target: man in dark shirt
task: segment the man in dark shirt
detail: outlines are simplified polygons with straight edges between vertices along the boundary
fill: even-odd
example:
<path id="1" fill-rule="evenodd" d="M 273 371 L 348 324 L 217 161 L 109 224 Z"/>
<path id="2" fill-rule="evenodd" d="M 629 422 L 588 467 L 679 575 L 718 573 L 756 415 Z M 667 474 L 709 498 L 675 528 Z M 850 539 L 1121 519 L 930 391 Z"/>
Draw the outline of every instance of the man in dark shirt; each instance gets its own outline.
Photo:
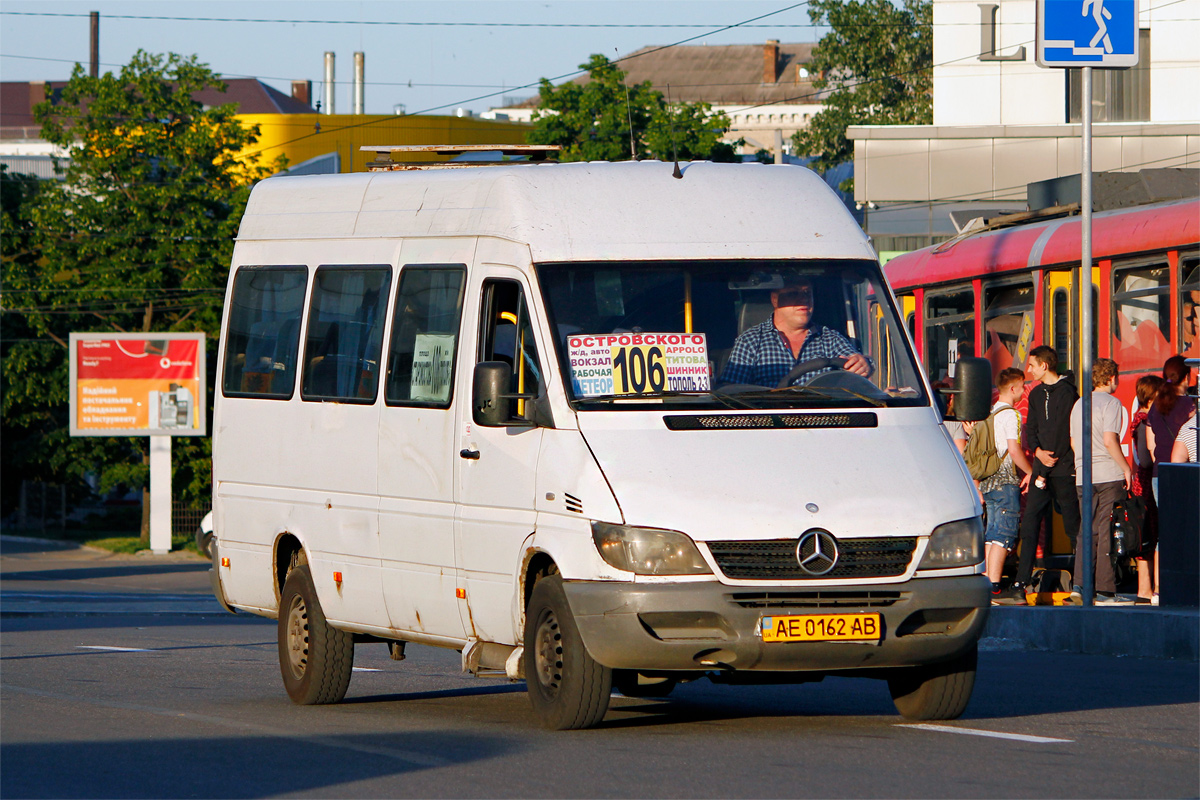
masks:
<path id="1" fill-rule="evenodd" d="M 850 340 L 835 330 L 813 323 L 815 297 L 812 283 L 803 277 L 789 280 L 783 288 L 771 292 L 772 316 L 764 322 L 741 333 L 736 340 L 728 362 L 721 375 L 720 382 L 724 384 L 750 384 L 774 388 L 795 365 L 817 358 L 843 357 L 847 359 L 844 369 L 864 377 L 871 375 L 872 366 Z M 797 376 L 794 384 L 801 384 L 827 369 L 820 369 Z"/>
<path id="2" fill-rule="evenodd" d="M 1058 359 L 1053 348 L 1043 345 L 1031 350 L 1027 363 L 1027 376 L 1040 383 L 1028 395 L 1028 415 L 1024 429 L 1026 446 L 1034 452 L 1033 469 L 1020 530 L 1020 559 L 1015 582 L 995 601 L 1000 604 L 1025 605 L 1025 589 L 1031 577 L 1042 520 L 1055 501 L 1062 515 L 1065 531 L 1074 550 L 1080 523 L 1080 514 L 1075 487 L 1074 459 L 1069 428 L 1071 411 L 1078 397 L 1077 391 L 1070 379 L 1057 373 Z"/>

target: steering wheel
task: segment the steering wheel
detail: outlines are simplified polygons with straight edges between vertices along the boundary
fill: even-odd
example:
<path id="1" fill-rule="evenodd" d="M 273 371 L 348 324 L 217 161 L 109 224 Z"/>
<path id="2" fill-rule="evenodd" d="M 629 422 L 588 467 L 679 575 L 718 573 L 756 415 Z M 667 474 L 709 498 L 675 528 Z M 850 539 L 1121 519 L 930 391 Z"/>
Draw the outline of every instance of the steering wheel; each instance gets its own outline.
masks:
<path id="1" fill-rule="evenodd" d="M 799 376 L 809 372 L 830 368 L 844 369 L 848 359 L 840 357 L 833 358 L 821 358 L 811 359 L 796 365 L 778 382 L 776 389 L 788 388 Z"/>

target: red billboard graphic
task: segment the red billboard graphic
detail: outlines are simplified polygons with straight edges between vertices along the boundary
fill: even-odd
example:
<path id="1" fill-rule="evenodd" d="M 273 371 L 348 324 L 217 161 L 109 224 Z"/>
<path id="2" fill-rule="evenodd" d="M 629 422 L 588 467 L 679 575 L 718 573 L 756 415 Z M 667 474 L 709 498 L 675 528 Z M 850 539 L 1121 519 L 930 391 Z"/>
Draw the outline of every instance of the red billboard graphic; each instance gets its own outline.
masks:
<path id="1" fill-rule="evenodd" d="M 204 431 L 204 393 L 203 380 L 204 358 L 203 334 L 116 335 L 112 334 L 72 334 L 72 435 L 202 435 Z"/>

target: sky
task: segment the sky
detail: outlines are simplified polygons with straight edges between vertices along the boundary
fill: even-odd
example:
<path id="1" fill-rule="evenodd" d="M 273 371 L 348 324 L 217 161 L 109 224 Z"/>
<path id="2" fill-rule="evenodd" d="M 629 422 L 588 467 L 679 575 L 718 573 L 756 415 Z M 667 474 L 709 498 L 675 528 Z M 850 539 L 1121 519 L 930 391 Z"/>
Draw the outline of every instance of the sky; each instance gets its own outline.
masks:
<path id="1" fill-rule="evenodd" d="M 75 62 L 89 65 L 89 11 L 100 12 L 100 71 L 117 71 L 137 49 L 198 55 L 199 60 L 226 77 L 256 77 L 288 94 L 291 80 L 312 80 L 314 98 L 322 97 L 324 51 L 336 53 L 336 112 L 350 113 L 354 51 L 365 52 L 365 112 L 390 115 L 401 104 L 406 113 L 454 113 L 460 107 L 477 113 L 534 95 L 540 77 L 561 84 L 594 52 L 615 58 L 647 45 L 668 45 L 695 38 L 690 44 L 757 44 L 773 38 L 785 42 L 815 42 L 824 31 L 810 25 L 806 3 L 793 0 L 716 2 L 684 0 L 560 0 L 554 3 L 501 0 L 402 2 L 367 1 L 311 2 L 196 0 L 90 0 L 85 2 L 4 0 L 0 7 L 0 77 L 5 81 L 66 80 Z"/>

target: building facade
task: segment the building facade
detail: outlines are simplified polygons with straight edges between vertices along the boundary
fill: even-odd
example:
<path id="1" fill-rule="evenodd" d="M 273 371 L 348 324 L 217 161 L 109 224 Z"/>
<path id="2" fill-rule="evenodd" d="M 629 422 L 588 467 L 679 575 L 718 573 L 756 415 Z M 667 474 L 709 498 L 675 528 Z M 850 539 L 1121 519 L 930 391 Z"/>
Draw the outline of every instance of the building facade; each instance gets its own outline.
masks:
<path id="1" fill-rule="evenodd" d="M 854 126 L 847 133 L 855 143 L 855 200 L 865 208 L 867 229 L 882 250 L 909 250 L 949 238 L 958 231 L 954 220 L 1027 209 L 1026 184 L 1081 172 L 1080 71 L 1039 67 L 1034 60 L 1036 0 L 934 0 L 933 126 Z M 1129 70 L 1093 70 L 1093 171 L 1136 171 L 1144 168 L 1200 167 L 1200 0 L 1140 0 L 1139 65 Z"/>

